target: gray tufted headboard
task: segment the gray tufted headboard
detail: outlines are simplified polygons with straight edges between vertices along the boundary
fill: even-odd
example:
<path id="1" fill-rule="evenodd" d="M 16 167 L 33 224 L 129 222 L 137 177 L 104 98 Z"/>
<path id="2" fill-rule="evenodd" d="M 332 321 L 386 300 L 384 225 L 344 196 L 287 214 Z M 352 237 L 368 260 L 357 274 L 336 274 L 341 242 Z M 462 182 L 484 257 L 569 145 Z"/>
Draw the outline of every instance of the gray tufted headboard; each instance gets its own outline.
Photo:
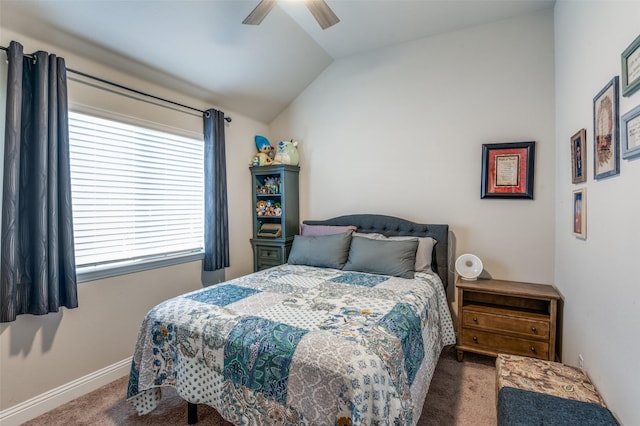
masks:
<path id="1" fill-rule="evenodd" d="M 449 268 L 448 261 L 448 225 L 436 224 L 419 224 L 400 218 L 390 216 L 373 214 L 356 214 L 337 217 L 325 220 L 306 220 L 302 223 L 310 225 L 357 226 L 358 232 L 369 233 L 379 233 L 388 236 L 404 236 L 431 237 L 438 241 L 433 252 L 432 265 L 433 271 L 439 275 L 445 288 L 448 286 L 448 272 Z"/>

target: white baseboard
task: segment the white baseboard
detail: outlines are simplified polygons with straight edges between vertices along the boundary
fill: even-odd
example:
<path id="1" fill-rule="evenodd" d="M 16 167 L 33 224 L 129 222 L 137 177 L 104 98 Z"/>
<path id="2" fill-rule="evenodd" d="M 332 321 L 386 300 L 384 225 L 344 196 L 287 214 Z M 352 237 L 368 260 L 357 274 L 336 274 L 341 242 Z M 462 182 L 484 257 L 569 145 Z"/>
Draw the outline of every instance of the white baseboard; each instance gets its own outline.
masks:
<path id="1" fill-rule="evenodd" d="M 0 411 L 0 425 L 5 426 L 17 426 L 23 423 L 103 386 L 128 374 L 129 374 L 132 357 L 125 359 L 75 380 L 46 392 L 7 409 Z"/>

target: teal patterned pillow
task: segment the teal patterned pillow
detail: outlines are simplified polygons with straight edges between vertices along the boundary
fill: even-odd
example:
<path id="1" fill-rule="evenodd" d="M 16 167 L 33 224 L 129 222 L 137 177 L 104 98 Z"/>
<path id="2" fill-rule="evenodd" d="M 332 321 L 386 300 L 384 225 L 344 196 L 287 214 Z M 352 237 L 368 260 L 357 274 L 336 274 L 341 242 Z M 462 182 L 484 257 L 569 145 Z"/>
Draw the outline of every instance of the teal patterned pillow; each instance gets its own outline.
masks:
<path id="1" fill-rule="evenodd" d="M 352 237 L 347 263 L 344 266 L 344 270 L 356 271 L 407 278 L 414 278 L 415 274 L 415 269 L 416 253 L 418 246 L 418 239 L 402 241 L 390 240 L 378 240 L 361 237 Z"/>

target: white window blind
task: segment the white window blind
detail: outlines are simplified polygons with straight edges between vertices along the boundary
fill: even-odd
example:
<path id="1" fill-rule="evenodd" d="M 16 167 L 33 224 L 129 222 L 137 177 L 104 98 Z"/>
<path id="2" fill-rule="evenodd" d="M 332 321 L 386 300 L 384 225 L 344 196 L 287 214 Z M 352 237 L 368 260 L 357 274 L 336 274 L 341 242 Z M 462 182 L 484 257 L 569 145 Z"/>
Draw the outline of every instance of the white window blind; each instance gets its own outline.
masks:
<path id="1" fill-rule="evenodd" d="M 69 112 L 70 150 L 76 265 L 80 273 L 82 268 L 107 268 L 202 252 L 203 248 L 203 141 L 78 113 Z"/>

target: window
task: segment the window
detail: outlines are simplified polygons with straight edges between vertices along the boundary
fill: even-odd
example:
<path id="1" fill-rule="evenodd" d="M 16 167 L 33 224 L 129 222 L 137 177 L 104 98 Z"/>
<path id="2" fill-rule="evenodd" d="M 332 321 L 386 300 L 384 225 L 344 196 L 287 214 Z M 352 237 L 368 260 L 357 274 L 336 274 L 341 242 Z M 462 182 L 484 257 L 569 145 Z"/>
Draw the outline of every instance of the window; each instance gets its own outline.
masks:
<path id="1" fill-rule="evenodd" d="M 78 113 L 69 112 L 69 126 L 75 248 L 77 272 L 81 281 L 124 273 L 203 257 L 203 141 Z"/>

